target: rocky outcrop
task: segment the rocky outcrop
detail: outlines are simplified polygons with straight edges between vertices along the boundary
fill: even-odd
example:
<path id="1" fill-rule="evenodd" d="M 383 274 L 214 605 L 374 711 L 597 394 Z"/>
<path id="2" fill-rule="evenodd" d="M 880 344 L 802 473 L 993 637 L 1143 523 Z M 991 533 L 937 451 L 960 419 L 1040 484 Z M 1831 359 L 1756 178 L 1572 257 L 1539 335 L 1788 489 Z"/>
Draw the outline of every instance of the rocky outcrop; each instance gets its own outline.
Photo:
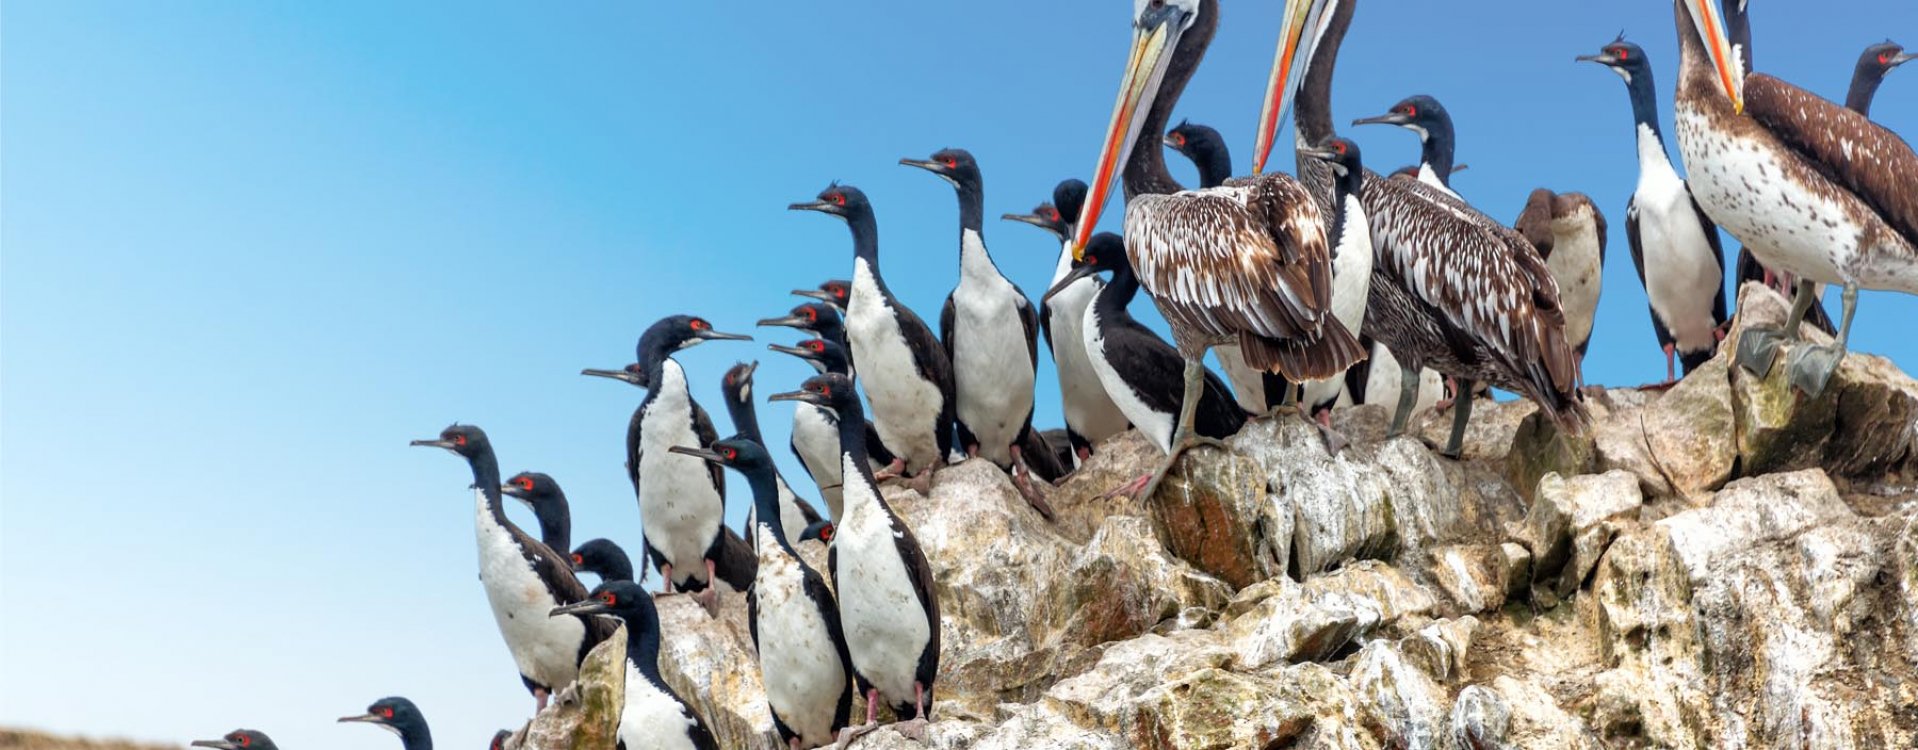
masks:
<path id="1" fill-rule="evenodd" d="M 1193 450 L 1150 500 L 1104 495 L 1155 466 L 1160 456 L 1135 434 L 1121 435 L 1049 494 L 1058 522 L 1040 519 L 996 468 L 976 460 L 940 470 L 929 497 L 888 485 L 887 496 L 921 541 L 935 571 L 945 620 L 938 702 L 925 746 L 886 728 L 856 741 L 855 748 L 1326 748 L 1440 750 L 1499 748 L 1913 747 L 1918 737 L 1918 385 L 1882 358 L 1850 355 L 1822 399 L 1788 396 L 1782 370 L 1753 376 L 1716 359 L 1670 389 L 1588 390 L 1593 426 L 1584 436 L 1560 436 L 1525 403 L 1478 403 L 1461 462 L 1436 457 L 1450 414 L 1429 415 L 1413 436 L 1385 439 L 1381 409 L 1341 410 L 1335 421 L 1353 444 L 1331 455 L 1316 429 L 1292 416 L 1255 420 L 1223 450 Z M 731 747 L 773 746 L 738 600 L 729 596 L 717 621 L 679 596 L 660 600 L 668 638 L 666 673 Z M 1745 305 L 1754 321 L 1783 308 L 1754 287 Z"/>

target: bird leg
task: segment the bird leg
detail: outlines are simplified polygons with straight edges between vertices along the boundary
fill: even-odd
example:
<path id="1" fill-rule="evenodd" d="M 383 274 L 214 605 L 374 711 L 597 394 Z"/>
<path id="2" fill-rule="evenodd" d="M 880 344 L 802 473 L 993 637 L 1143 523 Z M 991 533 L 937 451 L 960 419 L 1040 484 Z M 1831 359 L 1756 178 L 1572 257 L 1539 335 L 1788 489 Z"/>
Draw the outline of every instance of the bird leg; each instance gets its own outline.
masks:
<path id="1" fill-rule="evenodd" d="M 706 589 L 695 595 L 698 602 L 708 611 L 709 615 L 718 618 L 718 592 L 717 588 L 718 580 L 716 576 L 716 564 L 714 560 L 708 558 L 705 562 L 708 576 Z"/>
<path id="2" fill-rule="evenodd" d="M 929 465 L 918 474 L 910 478 L 907 486 L 925 497 L 930 497 L 931 482 L 935 468 Z"/>
<path id="3" fill-rule="evenodd" d="M 1793 386 L 1813 398 L 1819 398 L 1846 352 L 1849 334 L 1857 301 L 1858 289 L 1856 283 L 1845 283 L 1842 294 L 1843 318 L 1836 342 L 1829 345 L 1810 345 L 1797 348 L 1787 358 L 1788 377 Z"/>
<path id="4" fill-rule="evenodd" d="M 1082 465 L 1088 460 L 1092 454 L 1091 448 L 1085 446 L 1081 446 L 1075 449 L 1075 454 L 1078 458 L 1078 462 Z"/>
<path id="5" fill-rule="evenodd" d="M 1675 360 L 1676 362 L 1676 345 L 1674 341 L 1673 343 L 1667 343 L 1663 346 L 1663 350 L 1667 363 L 1668 374 L 1665 382 L 1668 384 L 1676 382 L 1677 378 Z"/>
<path id="6" fill-rule="evenodd" d="M 671 563 L 663 563 L 660 567 L 662 578 L 662 587 L 658 595 L 664 595 L 673 593 L 672 567 Z"/>
<path id="7" fill-rule="evenodd" d="M 547 689 L 535 687 L 532 692 L 536 700 L 536 713 L 544 711 L 548 703 L 550 694 Z"/>
<path id="8" fill-rule="evenodd" d="M 1203 394 L 1204 378 L 1204 368 L 1199 358 L 1186 358 L 1185 363 L 1184 378 L 1185 384 L 1179 419 L 1166 458 L 1135 497 L 1142 499 L 1149 498 L 1186 450 L 1203 445 L 1225 450 L 1227 446 L 1221 441 L 1196 434 L 1193 429 L 1198 403 Z"/>
<path id="9" fill-rule="evenodd" d="M 1401 360 L 1400 364 L 1401 374 L 1401 381 L 1399 399 L 1388 437 L 1394 437 L 1402 434 L 1416 405 L 1420 386 L 1419 378 L 1420 374 L 1417 369 Z"/>
<path id="10" fill-rule="evenodd" d="M 868 688 L 866 696 L 867 715 L 865 724 L 855 727 L 847 727 L 841 730 L 836 748 L 844 748 L 858 738 L 873 731 L 878 728 L 877 715 L 878 700 L 879 696 L 877 688 Z"/>
<path id="11" fill-rule="evenodd" d="M 1816 302 L 1815 282 L 1800 279 L 1797 285 L 1790 314 L 1782 332 L 1768 329 L 1748 328 L 1739 340 L 1734 358 L 1735 362 L 1752 373 L 1762 375 L 1769 371 L 1776 358 L 1778 349 L 1783 343 L 1796 337 L 1799 325 L 1810 306 Z"/>
<path id="12" fill-rule="evenodd" d="M 904 475 L 906 470 L 906 460 L 902 457 L 896 457 L 892 463 L 882 470 L 874 474 L 874 482 L 881 482 L 900 477 Z"/>
<path id="13" fill-rule="evenodd" d="M 925 691 L 923 683 L 915 682 L 915 706 L 918 714 L 911 720 L 898 722 L 893 725 L 894 730 L 906 737 L 925 745 L 928 740 L 928 726 L 929 720 L 925 703 Z"/>
<path id="14" fill-rule="evenodd" d="M 1452 429 L 1446 446 L 1441 454 L 1448 458 L 1457 459 L 1461 456 L 1463 439 L 1474 399 L 1471 394 L 1475 386 L 1474 380 L 1460 378 L 1457 382 L 1459 387 L 1457 400 L 1454 405 L 1455 409 Z"/>
<path id="15" fill-rule="evenodd" d="M 1331 407 L 1326 407 L 1317 411 L 1313 416 L 1311 423 L 1318 428 L 1330 454 L 1336 455 L 1350 442 L 1346 437 L 1331 427 Z"/>
<path id="16" fill-rule="evenodd" d="M 1019 492 L 1033 508 L 1048 521 L 1056 521 L 1056 514 L 1043 495 L 1036 489 L 1030 468 L 1023 464 L 1021 447 L 1015 445 L 1010 447 L 1012 459 L 1012 479 Z"/>

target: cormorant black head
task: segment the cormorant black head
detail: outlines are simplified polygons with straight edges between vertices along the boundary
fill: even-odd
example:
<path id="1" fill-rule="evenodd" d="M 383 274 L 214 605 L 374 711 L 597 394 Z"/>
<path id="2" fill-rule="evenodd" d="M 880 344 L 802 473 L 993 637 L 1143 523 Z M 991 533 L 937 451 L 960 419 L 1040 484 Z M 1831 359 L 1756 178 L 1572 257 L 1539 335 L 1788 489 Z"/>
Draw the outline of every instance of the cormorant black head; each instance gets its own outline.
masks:
<path id="1" fill-rule="evenodd" d="M 650 380 L 643 364 L 639 363 L 632 363 L 619 370 L 586 369 L 582 370 L 581 375 L 603 377 L 623 381 L 641 388 L 650 388 Z"/>
<path id="2" fill-rule="evenodd" d="M 565 495 L 554 479 L 545 473 L 535 472 L 520 472 L 509 479 L 500 487 L 504 494 L 517 498 L 543 518 L 546 514 L 546 509 L 556 504 L 564 510 L 566 501 Z"/>
<path id="3" fill-rule="evenodd" d="M 834 279 L 822 283 L 814 290 L 794 290 L 790 294 L 820 300 L 833 306 L 836 310 L 843 311 L 846 307 L 849 298 L 851 281 Z M 795 208 L 800 208 L 796 203 Z"/>
<path id="4" fill-rule="evenodd" d="M 403 697 L 387 697 L 370 704 L 365 714 L 339 718 L 339 722 L 361 722 L 383 727 L 400 735 L 404 746 L 409 750 L 428 750 L 431 746 L 430 733 L 423 715 L 411 701 Z"/>
<path id="5" fill-rule="evenodd" d="M 1007 213 L 1002 215 L 1002 220 L 1014 221 L 1039 227 L 1054 235 L 1061 242 L 1065 241 L 1068 230 L 1067 220 L 1059 209 L 1050 203 L 1041 203 L 1029 214 L 1017 214 Z"/>
<path id="6" fill-rule="evenodd" d="M 827 520 L 820 520 L 809 525 L 800 535 L 800 541 L 817 540 L 824 544 L 830 545 L 836 532 L 836 527 L 833 521 Z"/>
<path id="7" fill-rule="evenodd" d="M 1197 154 L 1206 153 L 1208 149 L 1224 145 L 1220 134 L 1212 127 L 1200 124 L 1193 124 L 1188 121 L 1182 121 L 1165 135 L 1165 144 L 1190 159 L 1198 160 Z"/>
<path id="8" fill-rule="evenodd" d="M 576 571 L 592 573 L 599 576 L 602 581 L 631 581 L 634 577 L 632 566 L 629 558 L 622 548 L 610 540 L 601 538 L 587 541 L 570 553 L 571 567 Z"/>
<path id="9" fill-rule="evenodd" d="M 929 171 L 947 181 L 961 192 L 977 192 L 982 190 L 983 182 L 981 171 L 974 157 L 964 149 L 949 148 L 936 151 L 929 160 L 918 160 L 904 157 L 898 161 L 902 165 L 917 167 Z"/>
<path id="10" fill-rule="evenodd" d="M 769 345 L 769 349 L 798 357 L 812 365 L 818 373 L 835 372 L 844 374 L 849 364 L 844 348 L 835 342 L 822 339 L 809 339 L 791 347 L 776 345 Z"/>
<path id="11" fill-rule="evenodd" d="M 1651 68 L 1643 49 L 1638 45 L 1625 39 L 1622 32 L 1619 37 L 1602 48 L 1598 54 L 1577 56 L 1575 60 L 1585 62 L 1594 62 L 1605 66 L 1621 76 L 1629 86 L 1641 79 L 1649 82 Z"/>
<path id="12" fill-rule="evenodd" d="M 246 729 L 237 729 L 216 740 L 195 740 L 189 744 L 194 747 L 212 748 L 216 750 L 277 750 L 275 743 L 266 735 L 258 730 Z"/>
<path id="13" fill-rule="evenodd" d="M 512 731 L 503 729 L 496 732 L 489 745 L 489 750 L 504 750 L 506 741 L 512 736 Z"/>
<path id="14" fill-rule="evenodd" d="M 478 427 L 470 425 L 454 424 L 442 431 L 437 439 L 414 440 L 409 443 L 413 446 L 436 447 L 443 448 L 461 456 L 470 459 L 491 449 L 485 432 Z"/>
<path id="15" fill-rule="evenodd" d="M 1071 225 L 1082 211 L 1089 189 L 1084 181 L 1074 178 L 1069 178 L 1057 184 L 1054 189 L 1052 203 L 1059 210 L 1067 224 Z"/>
<path id="16" fill-rule="evenodd" d="M 1856 76 L 1863 77 L 1868 75 L 1880 79 L 1893 68 L 1918 57 L 1911 53 L 1907 53 L 1901 45 L 1888 41 L 1867 47 L 1861 55 L 1856 68 Z"/>
<path id="17" fill-rule="evenodd" d="M 1300 148 L 1298 153 L 1327 162 L 1338 176 L 1363 175 L 1363 169 L 1357 144 L 1346 138 L 1334 136 L 1315 147 Z"/>
<path id="18" fill-rule="evenodd" d="M 753 375 L 758 365 L 758 361 L 737 363 L 725 373 L 722 383 L 722 393 L 729 403 L 749 403 L 752 397 L 751 391 Z"/>
<path id="19" fill-rule="evenodd" d="M 871 205 L 863 191 L 853 186 L 834 183 L 819 193 L 815 201 L 790 204 L 788 210 L 804 210 L 821 212 L 849 219 L 864 214 L 871 214 Z"/>
<path id="20" fill-rule="evenodd" d="M 1448 134 L 1452 131 L 1451 118 L 1443 106 L 1433 97 L 1421 94 L 1409 97 L 1393 105 L 1387 113 L 1379 116 L 1354 120 L 1352 125 L 1375 124 L 1391 124 L 1406 128 L 1418 134 L 1422 142 L 1431 139 L 1436 134 Z"/>
<path id="21" fill-rule="evenodd" d="M 783 326 L 817 334 L 824 329 L 840 328 L 843 324 L 839 313 L 830 303 L 814 301 L 800 304 L 791 309 L 785 317 L 763 319 L 757 322 L 757 326 Z"/>
<path id="22" fill-rule="evenodd" d="M 716 332 L 708 321 L 700 317 L 685 315 L 673 315 L 660 319 L 645 331 L 636 346 L 636 355 L 640 362 L 650 365 L 676 351 L 686 349 L 711 340 L 751 340 L 751 336 Z"/>
<path id="23" fill-rule="evenodd" d="M 549 616 L 555 617 L 567 615 L 607 615 L 623 619 L 636 633 L 658 619 L 650 593 L 644 591 L 637 583 L 630 581 L 603 581 L 590 592 L 586 599 L 572 604 L 562 605 L 551 610 Z"/>
<path id="24" fill-rule="evenodd" d="M 827 372 L 805 380 L 799 391 L 775 394 L 769 397 L 769 400 L 782 401 L 788 400 L 799 401 L 830 409 L 843 415 L 847 413 L 847 406 L 857 408 L 857 396 L 852 380 L 843 374 Z"/>
<path id="25" fill-rule="evenodd" d="M 691 456 L 722 466 L 735 469 L 749 476 L 758 471 L 770 471 L 774 465 L 771 456 L 756 442 L 741 436 L 736 436 L 715 441 L 707 448 L 675 446 L 668 449 L 673 453 Z"/>
<path id="26" fill-rule="evenodd" d="M 1080 279 L 1095 275 L 1101 272 L 1131 268 L 1122 236 L 1111 232 L 1100 232 L 1089 239 L 1082 255 L 1073 264 L 1072 271 L 1063 277 L 1047 291 L 1041 301 L 1047 300 Z"/>

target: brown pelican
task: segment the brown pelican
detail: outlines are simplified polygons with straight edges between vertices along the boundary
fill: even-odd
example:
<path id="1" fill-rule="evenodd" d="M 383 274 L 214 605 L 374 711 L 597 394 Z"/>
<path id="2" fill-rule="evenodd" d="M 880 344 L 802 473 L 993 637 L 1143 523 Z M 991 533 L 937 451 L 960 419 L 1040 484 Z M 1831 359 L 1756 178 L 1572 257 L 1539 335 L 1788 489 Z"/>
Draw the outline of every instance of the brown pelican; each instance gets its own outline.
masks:
<path id="1" fill-rule="evenodd" d="M 1203 356 L 1214 344 L 1236 343 L 1249 365 L 1299 380 L 1333 377 L 1366 356 L 1356 337 L 1331 315 L 1332 286 L 1326 215 L 1298 182 L 1283 174 L 1239 179 L 1209 190 L 1184 191 L 1168 172 L 1161 148 L 1170 114 L 1208 47 L 1218 25 L 1219 0 L 1136 0 L 1130 58 L 1074 242 L 1076 256 L 1081 256 L 1114 181 L 1122 175 L 1126 198 L 1125 245 L 1140 282 L 1168 322 L 1185 365 L 1182 406 L 1169 456 L 1142 491 L 1148 497 L 1183 450 L 1199 443 L 1218 443 L 1191 430 L 1204 379 Z"/>
<path id="2" fill-rule="evenodd" d="M 1566 336 L 1581 364 L 1589 345 L 1601 292 L 1607 228 L 1604 216 L 1584 193 L 1556 193 L 1544 188 L 1536 188 L 1513 226 L 1534 245 L 1545 260 L 1560 290 L 1561 305 L 1566 315 Z M 1722 309 L 1722 268 L 1717 291 Z"/>
<path id="3" fill-rule="evenodd" d="M 1675 22 L 1680 44 L 1680 74 L 1676 106 L 1677 136 L 1695 198 L 1710 217 L 1739 240 L 1766 266 L 1799 277 L 1792 312 L 1783 331 L 1749 328 L 1738 343 L 1737 362 L 1756 372 L 1768 371 L 1781 343 L 1794 338 L 1805 311 L 1815 300 L 1815 283 L 1843 284 L 1843 317 L 1835 345 L 1796 347 L 1787 361 L 1791 383 L 1809 395 L 1820 395 L 1844 352 L 1860 287 L 1918 293 L 1918 196 L 1910 188 L 1918 182 L 1918 157 L 1900 137 L 1860 115 L 1764 73 L 1742 75 L 1715 0 L 1675 0 Z"/>
<path id="4" fill-rule="evenodd" d="M 1361 198 L 1372 234 L 1375 261 L 1366 318 L 1367 333 L 1391 349 L 1404 369 L 1393 432 L 1401 432 L 1416 397 L 1417 368 L 1428 366 L 1460 380 L 1460 393 L 1470 393 L 1472 381 L 1484 381 L 1531 398 L 1562 430 L 1582 431 L 1586 416 L 1577 399 L 1578 363 L 1566 338 L 1557 287 L 1543 259 L 1520 235 L 1458 200 L 1414 180 L 1388 179 L 1367 171 Z M 1337 52 L 1351 21 L 1356 0 L 1287 0 L 1281 37 L 1258 133 L 1255 169 L 1265 164 L 1288 98 L 1296 91 L 1295 129 L 1300 146 L 1333 136 L 1329 104 Z M 1333 170 L 1317 159 L 1299 159 L 1299 175 L 1323 210 L 1329 211 L 1335 191 Z M 1458 455 L 1472 402 L 1459 400 L 1445 454 Z"/>

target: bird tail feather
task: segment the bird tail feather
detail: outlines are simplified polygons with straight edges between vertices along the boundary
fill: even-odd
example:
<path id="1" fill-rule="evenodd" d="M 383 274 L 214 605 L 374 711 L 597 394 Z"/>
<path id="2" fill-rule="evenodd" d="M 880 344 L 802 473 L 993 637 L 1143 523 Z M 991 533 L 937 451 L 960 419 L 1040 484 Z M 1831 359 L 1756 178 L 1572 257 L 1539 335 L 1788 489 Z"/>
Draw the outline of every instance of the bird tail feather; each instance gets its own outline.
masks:
<path id="1" fill-rule="evenodd" d="M 1366 349 L 1352 332 L 1335 318 L 1326 316 L 1318 338 L 1310 341 L 1295 339 L 1272 339 L 1248 332 L 1240 334 L 1241 352 L 1249 366 L 1263 371 L 1281 374 L 1295 382 L 1306 380 L 1321 380 L 1337 376 L 1368 356 Z"/>

